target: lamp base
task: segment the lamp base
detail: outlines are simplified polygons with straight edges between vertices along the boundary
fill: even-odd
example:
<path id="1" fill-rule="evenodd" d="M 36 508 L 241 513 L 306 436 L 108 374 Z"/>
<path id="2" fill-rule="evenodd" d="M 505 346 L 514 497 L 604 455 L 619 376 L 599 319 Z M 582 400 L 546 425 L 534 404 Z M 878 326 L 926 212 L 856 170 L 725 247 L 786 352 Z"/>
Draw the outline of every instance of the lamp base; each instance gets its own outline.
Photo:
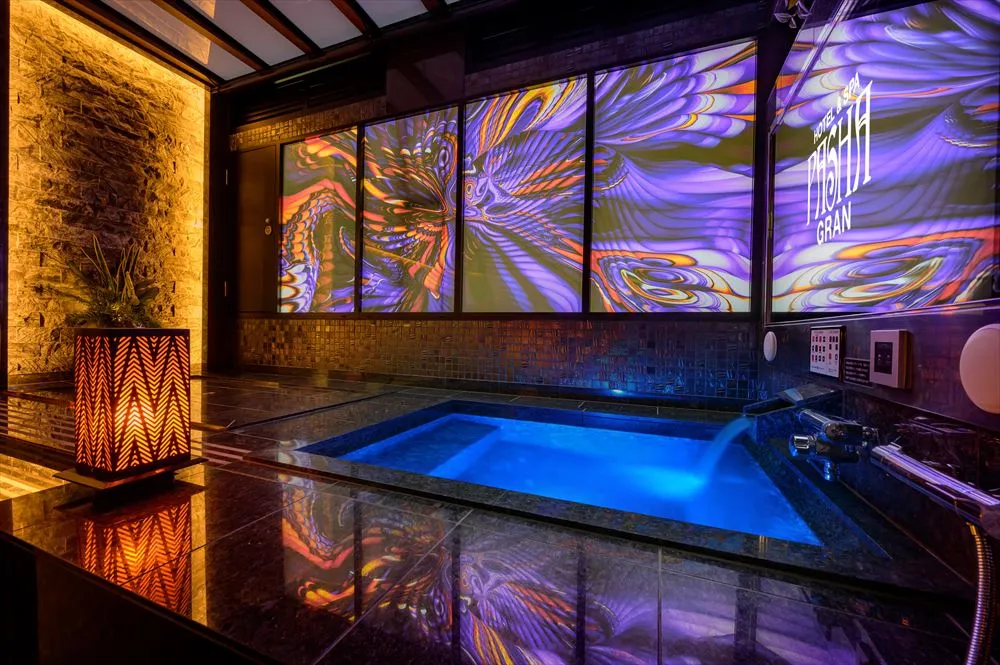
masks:
<path id="1" fill-rule="evenodd" d="M 130 476 L 108 481 L 102 480 L 80 473 L 74 469 L 69 469 L 56 473 L 54 477 L 72 483 L 82 485 L 100 492 L 108 491 L 125 486 L 144 482 L 163 477 L 167 474 L 171 475 L 185 468 L 205 462 L 207 458 L 201 457 L 194 457 L 170 464 L 145 472 Z"/>

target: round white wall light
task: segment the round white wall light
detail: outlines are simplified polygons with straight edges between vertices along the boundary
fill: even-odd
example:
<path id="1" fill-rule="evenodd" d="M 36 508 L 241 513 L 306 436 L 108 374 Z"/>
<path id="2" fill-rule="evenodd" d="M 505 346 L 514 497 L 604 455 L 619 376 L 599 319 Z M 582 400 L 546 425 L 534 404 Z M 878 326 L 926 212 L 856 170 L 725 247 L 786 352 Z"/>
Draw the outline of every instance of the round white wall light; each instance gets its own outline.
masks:
<path id="1" fill-rule="evenodd" d="M 772 362 L 775 359 L 777 351 L 777 339 L 775 334 L 773 331 L 769 331 L 764 335 L 763 346 L 763 353 L 765 358 L 768 362 Z"/>
<path id="2" fill-rule="evenodd" d="M 991 324 L 978 329 L 968 338 L 961 353 L 959 370 L 962 386 L 970 400 L 979 408 L 989 413 L 1000 414 L 1000 324 Z"/>

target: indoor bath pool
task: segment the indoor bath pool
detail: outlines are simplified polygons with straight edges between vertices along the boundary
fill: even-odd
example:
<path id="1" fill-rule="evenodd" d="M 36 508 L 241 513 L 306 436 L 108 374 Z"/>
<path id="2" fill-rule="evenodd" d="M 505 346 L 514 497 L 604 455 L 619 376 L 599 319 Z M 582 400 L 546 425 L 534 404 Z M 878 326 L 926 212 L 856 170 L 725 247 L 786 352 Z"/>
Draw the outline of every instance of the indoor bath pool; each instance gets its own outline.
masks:
<path id="1" fill-rule="evenodd" d="M 451 407 L 423 413 L 417 420 L 355 433 L 311 447 L 310 452 L 343 460 L 517 492 L 811 545 L 821 545 L 819 539 L 740 440 L 746 427 L 741 419 L 727 426 L 605 415 L 567 414 L 545 409 L 526 409 L 453 403 Z"/>

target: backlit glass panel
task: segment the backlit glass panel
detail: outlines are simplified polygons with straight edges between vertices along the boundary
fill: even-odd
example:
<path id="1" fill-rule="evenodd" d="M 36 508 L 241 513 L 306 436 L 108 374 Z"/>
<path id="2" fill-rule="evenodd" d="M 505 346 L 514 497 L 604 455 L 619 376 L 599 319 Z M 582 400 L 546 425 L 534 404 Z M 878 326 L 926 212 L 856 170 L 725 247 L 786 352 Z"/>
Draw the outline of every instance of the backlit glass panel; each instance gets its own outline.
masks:
<path id="1" fill-rule="evenodd" d="M 975 0 L 942 0 L 851 18 L 834 26 L 818 60 L 788 104 L 775 138 L 773 234 L 773 311 L 783 313 L 837 313 L 894 311 L 966 302 L 992 297 L 997 278 L 1000 237 L 996 210 L 999 76 L 997 54 L 1000 49 L 1000 4 Z M 802 69 L 809 48 L 792 49 L 790 70 Z M 823 27 L 803 31 L 798 40 L 808 47 Z"/>
<path id="2" fill-rule="evenodd" d="M 586 109 L 586 79 L 581 77 L 490 97 L 467 105 L 464 159 L 464 258 L 463 307 L 466 312 L 577 312 L 581 311 Z"/>
<path id="3" fill-rule="evenodd" d="M 452 107 L 368 126 L 365 136 L 364 226 L 362 309 L 367 312 L 450 312 L 454 310 L 456 199 L 458 157 L 457 152 L 458 108 Z"/>
<path id="4" fill-rule="evenodd" d="M 314 138 L 284 146 L 281 212 L 282 228 L 280 267 L 279 305 L 281 312 L 349 312 L 354 311 L 357 129 L 353 129 Z"/>
<path id="5" fill-rule="evenodd" d="M 668 312 L 672 311 L 749 312 L 756 56 L 754 42 L 744 42 L 623 69 L 597 73 L 595 81 L 595 126 L 593 240 L 591 259 L 591 312 Z"/>

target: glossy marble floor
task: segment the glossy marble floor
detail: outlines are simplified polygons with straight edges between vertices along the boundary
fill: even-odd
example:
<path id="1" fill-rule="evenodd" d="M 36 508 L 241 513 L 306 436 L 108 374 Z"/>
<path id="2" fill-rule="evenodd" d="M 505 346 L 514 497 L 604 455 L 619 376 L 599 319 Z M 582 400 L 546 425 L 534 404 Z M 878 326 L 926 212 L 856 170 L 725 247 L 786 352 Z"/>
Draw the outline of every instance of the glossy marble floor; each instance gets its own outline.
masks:
<path id="1" fill-rule="evenodd" d="M 173 488 L 123 507 L 98 512 L 87 500 L 88 491 L 67 485 L 7 500 L 0 510 L 11 517 L 1 526 L 19 540 L 66 561 L 279 662 L 400 664 L 493 663 L 695 664 L 782 663 L 801 665 L 960 663 L 965 645 L 961 623 L 932 607 L 705 560 L 655 546 L 607 538 L 464 507 L 346 483 L 321 482 L 238 461 L 223 468 L 200 466 L 183 472 Z"/>
<path id="2" fill-rule="evenodd" d="M 195 446 L 210 462 L 184 471 L 168 490 L 116 508 L 96 510 L 89 491 L 72 485 L 48 486 L 0 502 L 0 531 L 101 578 L 276 662 L 289 663 L 578 665 L 786 663 L 790 665 L 946 665 L 963 662 L 968 612 L 949 613 L 940 605 L 899 594 L 877 594 L 826 581 L 705 558 L 633 540 L 611 538 L 482 509 L 342 481 L 322 480 L 246 460 L 261 451 L 291 450 L 364 425 L 468 393 L 342 382 L 332 385 L 254 376 L 248 382 L 221 378 L 205 384 L 201 411 L 232 427 L 224 431 L 195 431 Z M 475 398 L 581 410 L 609 407 L 581 401 L 479 394 Z M 638 415 L 676 417 L 674 410 L 625 404 L 615 408 Z"/>

